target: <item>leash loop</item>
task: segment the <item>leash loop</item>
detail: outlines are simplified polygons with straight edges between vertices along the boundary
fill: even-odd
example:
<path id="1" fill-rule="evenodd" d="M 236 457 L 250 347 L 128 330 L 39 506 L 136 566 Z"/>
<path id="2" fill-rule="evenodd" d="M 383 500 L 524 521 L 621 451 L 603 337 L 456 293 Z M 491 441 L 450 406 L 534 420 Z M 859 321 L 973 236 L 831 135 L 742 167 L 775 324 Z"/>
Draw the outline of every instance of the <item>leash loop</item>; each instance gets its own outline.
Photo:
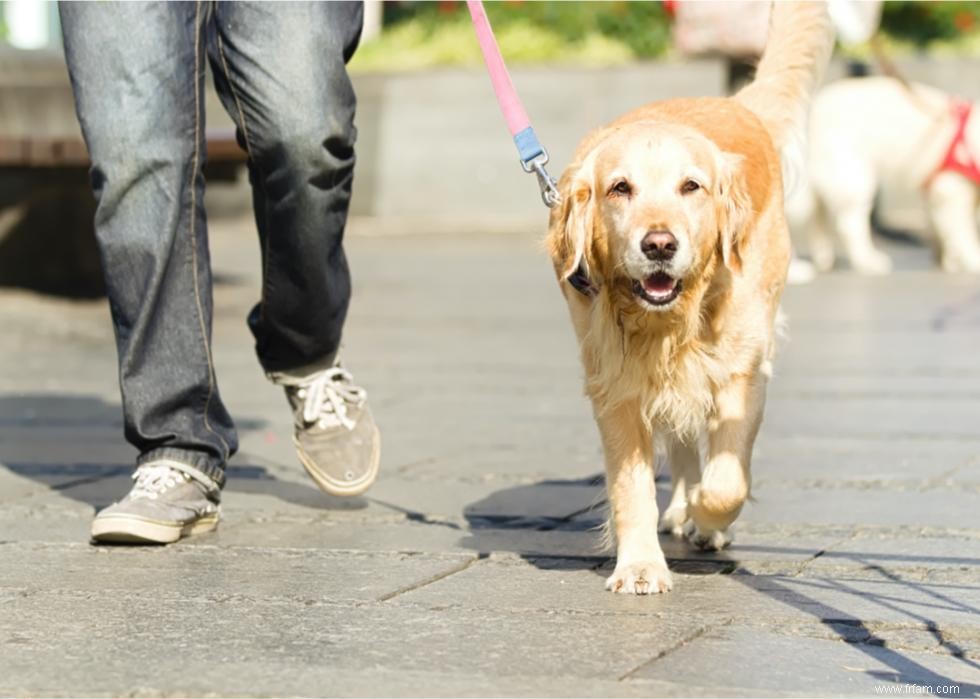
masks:
<path id="1" fill-rule="evenodd" d="M 542 149 L 542 153 L 529 162 L 521 161 L 521 165 L 525 172 L 536 174 L 543 203 L 550 208 L 556 206 L 560 201 L 560 196 L 557 186 L 556 180 L 550 176 L 544 166 L 548 163 L 549 159 L 547 152 Z"/>

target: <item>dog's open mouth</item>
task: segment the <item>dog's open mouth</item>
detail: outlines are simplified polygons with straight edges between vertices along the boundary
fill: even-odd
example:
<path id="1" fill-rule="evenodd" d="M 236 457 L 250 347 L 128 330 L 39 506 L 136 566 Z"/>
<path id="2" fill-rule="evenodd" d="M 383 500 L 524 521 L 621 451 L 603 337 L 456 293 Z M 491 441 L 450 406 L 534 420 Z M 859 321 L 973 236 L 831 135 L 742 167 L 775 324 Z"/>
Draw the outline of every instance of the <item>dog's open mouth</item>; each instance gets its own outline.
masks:
<path id="1" fill-rule="evenodd" d="M 665 272 L 657 272 L 645 278 L 641 281 L 634 281 L 634 293 L 644 301 L 654 306 L 664 306 L 671 303 L 680 293 L 682 284 L 681 280 L 673 278 Z"/>

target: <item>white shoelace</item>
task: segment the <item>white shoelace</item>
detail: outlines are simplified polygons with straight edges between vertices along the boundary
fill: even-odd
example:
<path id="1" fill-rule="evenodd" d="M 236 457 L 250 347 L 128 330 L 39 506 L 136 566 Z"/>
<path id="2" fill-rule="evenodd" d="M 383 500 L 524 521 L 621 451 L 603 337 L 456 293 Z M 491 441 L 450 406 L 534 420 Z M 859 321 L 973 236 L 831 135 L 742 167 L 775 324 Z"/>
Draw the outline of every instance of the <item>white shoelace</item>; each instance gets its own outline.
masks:
<path id="1" fill-rule="evenodd" d="M 357 423 L 347 415 L 349 405 L 362 406 L 368 396 L 364 389 L 353 384 L 353 378 L 351 374 L 338 365 L 316 375 L 310 382 L 301 384 L 297 391 L 297 397 L 304 400 L 303 413 L 303 421 L 309 425 L 315 424 L 322 429 L 342 425 L 349 430 L 353 429 Z"/>
<path id="2" fill-rule="evenodd" d="M 164 492 L 180 484 L 188 481 L 190 477 L 185 473 L 163 464 L 142 466 L 131 476 L 137 482 L 130 493 L 130 499 L 136 499 L 145 498 L 155 500 Z"/>

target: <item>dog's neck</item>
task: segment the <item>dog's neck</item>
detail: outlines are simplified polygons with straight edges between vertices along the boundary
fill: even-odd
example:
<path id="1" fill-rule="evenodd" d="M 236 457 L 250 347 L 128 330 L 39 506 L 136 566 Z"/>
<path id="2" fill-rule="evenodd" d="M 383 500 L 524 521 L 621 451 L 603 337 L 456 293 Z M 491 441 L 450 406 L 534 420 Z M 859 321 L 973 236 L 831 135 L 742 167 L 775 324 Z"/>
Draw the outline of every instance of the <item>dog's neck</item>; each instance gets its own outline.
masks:
<path id="1" fill-rule="evenodd" d="M 691 277 L 691 285 L 684 290 L 678 304 L 665 312 L 655 312 L 641 307 L 628 284 L 611 283 L 602 288 L 592 307 L 590 332 L 583 339 L 583 352 L 587 368 L 587 390 L 599 406 L 609 407 L 624 401 L 638 401 L 646 420 L 672 432 L 692 436 L 702 428 L 711 408 L 711 392 L 726 369 L 713 352 L 723 305 L 728 302 L 731 279 L 729 271 L 720 264 L 708 263 L 712 266 Z"/>

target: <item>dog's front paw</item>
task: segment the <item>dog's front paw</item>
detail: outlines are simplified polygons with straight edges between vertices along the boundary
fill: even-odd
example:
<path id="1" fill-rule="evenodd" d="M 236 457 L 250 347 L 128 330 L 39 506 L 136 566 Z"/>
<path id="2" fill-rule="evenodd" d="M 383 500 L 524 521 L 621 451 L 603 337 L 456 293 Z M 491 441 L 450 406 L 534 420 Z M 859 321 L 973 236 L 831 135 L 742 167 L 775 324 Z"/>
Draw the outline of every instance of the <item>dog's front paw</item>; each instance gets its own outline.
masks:
<path id="1" fill-rule="evenodd" d="M 662 593 L 666 593 L 672 589 L 672 581 L 670 573 L 664 561 L 641 561 L 636 563 L 624 564 L 618 564 L 612 575 L 606 581 L 606 589 L 617 593 L 642 595 Z"/>
<path id="2" fill-rule="evenodd" d="M 684 534 L 692 546 L 704 551 L 719 551 L 729 546 L 735 538 L 729 529 L 719 530 L 701 530 L 690 519 L 685 527 Z"/>

